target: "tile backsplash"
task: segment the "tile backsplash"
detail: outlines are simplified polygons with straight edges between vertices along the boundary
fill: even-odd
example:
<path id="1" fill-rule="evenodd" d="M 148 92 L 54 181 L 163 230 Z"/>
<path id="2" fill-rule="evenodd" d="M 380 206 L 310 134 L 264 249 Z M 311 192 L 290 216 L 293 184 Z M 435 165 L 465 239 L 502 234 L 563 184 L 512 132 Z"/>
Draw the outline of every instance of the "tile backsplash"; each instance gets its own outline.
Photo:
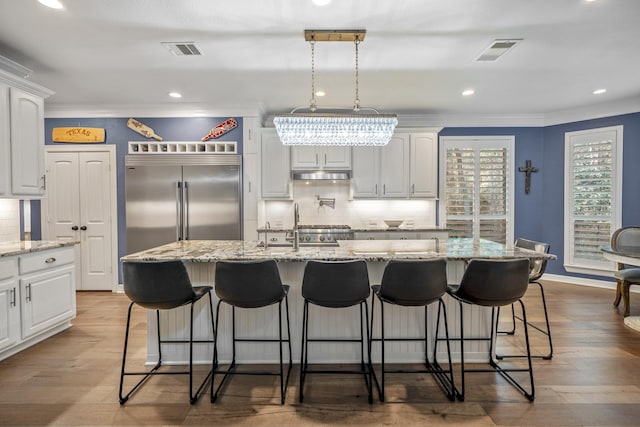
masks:
<path id="1" fill-rule="evenodd" d="M 0 199 L 0 242 L 16 241 L 20 239 L 20 214 L 19 201 L 11 199 Z"/>
<path id="2" fill-rule="evenodd" d="M 436 225 L 436 201 L 420 199 L 410 200 L 385 199 L 371 200 L 349 200 L 350 187 L 348 181 L 295 181 L 293 185 L 293 201 L 264 201 L 258 221 L 259 226 L 263 226 L 267 220 L 273 228 L 290 228 L 293 223 L 293 203 L 297 202 L 299 206 L 301 224 L 345 224 L 355 227 L 364 227 L 369 228 L 384 227 L 383 219 L 398 219 L 405 220 L 405 225 L 412 222 L 415 227 Z M 320 206 L 318 197 L 325 199 L 335 199 L 335 207 Z"/>

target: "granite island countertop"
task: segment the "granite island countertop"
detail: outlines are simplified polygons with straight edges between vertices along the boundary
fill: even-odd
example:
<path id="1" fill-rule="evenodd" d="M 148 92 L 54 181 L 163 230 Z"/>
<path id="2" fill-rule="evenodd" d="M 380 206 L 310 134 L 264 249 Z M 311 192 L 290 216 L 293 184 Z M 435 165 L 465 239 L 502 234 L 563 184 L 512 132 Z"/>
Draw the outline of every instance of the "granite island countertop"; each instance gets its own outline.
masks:
<path id="1" fill-rule="evenodd" d="M 77 241 L 14 241 L 10 242 L 4 242 L 0 243 L 0 257 L 3 257 L 19 255 L 27 253 L 72 246 L 78 243 Z"/>
<path id="2" fill-rule="evenodd" d="M 289 247 L 273 247 L 265 248 L 259 245 L 259 241 L 237 241 L 191 240 L 176 242 L 121 257 L 122 262 L 135 261 L 149 261 L 180 260 L 192 262 L 214 262 L 220 260 L 251 260 L 272 259 L 285 262 L 303 262 L 309 260 L 322 260 L 331 261 L 361 259 L 368 261 L 387 261 L 391 259 L 420 259 L 443 258 L 453 261 L 475 259 L 473 258 L 496 259 L 528 258 L 533 259 L 556 259 L 555 255 L 536 252 L 504 245 L 486 240 L 479 240 L 459 238 L 451 238 L 446 241 L 439 242 L 431 240 L 394 240 L 378 241 L 358 240 L 342 241 L 343 246 L 335 247 L 302 247 L 296 251 Z"/>
<path id="3" fill-rule="evenodd" d="M 349 229 L 354 232 L 416 232 L 443 231 L 441 232 L 449 231 L 449 228 L 437 226 L 417 226 L 409 228 L 410 227 L 385 227 L 387 226 L 377 227 L 356 226 Z M 292 232 L 292 228 L 269 228 L 261 227 L 256 230 L 258 233 L 271 232 Z"/>

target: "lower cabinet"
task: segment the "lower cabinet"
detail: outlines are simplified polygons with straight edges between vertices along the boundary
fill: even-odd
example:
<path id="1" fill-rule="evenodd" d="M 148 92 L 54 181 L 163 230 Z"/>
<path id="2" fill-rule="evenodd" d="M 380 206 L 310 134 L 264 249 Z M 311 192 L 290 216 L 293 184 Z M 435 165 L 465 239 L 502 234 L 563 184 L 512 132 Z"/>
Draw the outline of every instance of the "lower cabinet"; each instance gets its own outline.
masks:
<path id="1" fill-rule="evenodd" d="M 405 230 L 393 231 L 376 231 L 354 232 L 354 240 L 424 240 L 429 239 L 446 240 L 448 237 L 448 230 L 436 230 L 414 231 Z"/>
<path id="2" fill-rule="evenodd" d="M 69 322 L 76 314 L 74 252 L 73 245 L 65 248 L 44 251 L 9 257 L 0 261 L 0 306 L 2 310 L 0 316 L 0 361 L 70 326 Z"/>
<path id="3" fill-rule="evenodd" d="M 4 350 L 16 344 L 20 339 L 20 310 L 19 291 L 17 275 L 17 263 L 15 259 L 7 259 L 5 260 L 0 260 L 0 353 Z"/>

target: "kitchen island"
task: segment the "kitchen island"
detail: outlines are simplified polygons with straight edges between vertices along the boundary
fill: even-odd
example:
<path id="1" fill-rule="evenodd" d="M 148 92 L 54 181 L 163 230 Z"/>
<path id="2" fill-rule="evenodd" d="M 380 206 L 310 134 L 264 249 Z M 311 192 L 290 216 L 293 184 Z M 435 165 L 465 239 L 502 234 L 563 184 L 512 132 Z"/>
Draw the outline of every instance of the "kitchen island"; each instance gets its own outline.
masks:
<path id="1" fill-rule="evenodd" d="M 276 259 L 283 283 L 291 285 L 289 299 L 293 355 L 294 361 L 299 360 L 300 349 L 302 308 L 301 285 L 306 260 L 324 260 L 331 261 L 361 259 L 367 260 L 370 284 L 379 283 L 387 261 L 393 259 L 422 259 L 445 258 L 447 262 L 447 275 L 450 283 L 458 283 L 468 261 L 475 258 L 492 259 L 555 259 L 554 255 L 544 254 L 484 240 L 450 238 L 446 241 L 426 240 L 344 241 L 337 247 L 303 247 L 296 251 L 291 248 L 277 247 L 263 248 L 255 241 L 180 241 L 125 256 L 123 262 L 142 261 L 183 260 L 194 285 L 214 285 L 214 262 L 221 260 L 249 260 Z M 314 322 L 310 324 L 310 336 L 330 336 L 353 337 L 358 333 L 357 310 L 334 310 L 313 306 L 313 310 L 327 313 L 323 316 L 313 316 Z M 274 306 L 260 309 L 238 310 L 240 320 L 237 325 L 237 336 L 257 338 L 277 335 L 277 316 Z M 422 308 L 390 307 L 385 310 L 387 336 L 411 336 L 424 332 Z M 359 361 L 358 347 L 345 344 L 331 344 L 316 348 L 310 355 L 310 363 L 349 363 Z M 181 339 L 188 338 L 188 308 L 183 308 L 161 313 L 161 329 L 163 337 Z M 254 343 L 239 345 L 237 357 L 238 363 L 276 363 L 278 356 L 277 346 Z M 387 362 L 420 362 L 424 357 L 424 345 L 419 342 L 388 343 Z M 487 336 L 489 331 L 490 310 L 474 306 L 465 311 L 465 335 L 470 336 Z M 231 358 L 230 331 L 230 308 L 222 305 L 220 318 L 219 357 L 223 363 Z M 198 303 L 193 336 L 203 339 L 212 337 L 205 302 Z M 147 357 L 149 362 L 157 361 L 157 347 L 154 339 L 156 331 L 155 318 L 150 311 L 148 315 Z M 185 364 L 188 356 L 186 349 L 177 346 L 163 348 L 163 361 Z M 475 342 L 467 346 L 466 360 L 486 360 L 487 343 Z M 445 300 L 447 305 L 450 333 L 457 335 L 458 328 L 457 303 L 447 296 Z M 194 349 L 194 362 L 210 362 L 212 346 L 202 344 Z M 435 331 L 435 306 L 429 313 L 430 332 Z M 459 359 L 459 345 L 452 343 L 453 356 Z M 374 346 L 373 357 L 375 362 L 379 353 L 379 346 Z"/>

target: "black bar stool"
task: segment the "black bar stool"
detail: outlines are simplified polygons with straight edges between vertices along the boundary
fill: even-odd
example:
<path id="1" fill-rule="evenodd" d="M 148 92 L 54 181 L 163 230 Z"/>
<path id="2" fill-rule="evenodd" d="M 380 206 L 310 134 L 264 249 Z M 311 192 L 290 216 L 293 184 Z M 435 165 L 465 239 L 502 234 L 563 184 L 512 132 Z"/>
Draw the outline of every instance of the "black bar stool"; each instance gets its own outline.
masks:
<path id="1" fill-rule="evenodd" d="M 372 341 L 381 341 L 381 376 L 379 382 L 372 364 L 372 373 L 378 389 L 380 401 L 384 401 L 385 381 L 385 373 L 432 373 L 443 388 L 449 400 L 455 400 L 455 389 L 453 376 L 446 309 L 442 297 L 447 291 L 446 261 L 442 259 L 421 261 L 406 261 L 392 260 L 386 265 L 380 285 L 371 286 L 373 293 L 380 302 L 381 338 L 373 338 L 375 300 L 372 295 L 371 321 Z M 407 307 L 417 307 L 424 306 L 424 321 L 425 333 L 424 337 L 385 337 L 384 307 L 385 303 Z M 388 370 L 385 366 L 385 341 L 423 341 L 425 346 L 425 365 L 427 369 L 415 370 Z M 438 309 L 433 351 L 433 362 L 429 362 L 428 355 L 428 306 L 437 300 Z M 447 353 L 448 357 L 448 369 L 443 369 L 437 361 L 437 345 L 439 341 L 435 339 L 438 335 L 440 326 L 441 312 L 444 316 L 444 327 Z"/>
<path id="2" fill-rule="evenodd" d="M 553 359 L 553 347 L 548 314 L 545 295 L 543 286 L 539 280 L 545 272 L 547 260 L 543 259 L 530 260 L 529 284 L 533 283 L 537 284 L 540 290 L 541 298 L 544 312 L 546 328 L 544 330 L 531 322 L 527 325 L 547 336 L 548 340 L 549 351 L 544 355 L 532 355 L 531 358 L 541 358 L 547 360 Z M 522 238 L 518 238 L 515 243 L 514 247 L 532 250 L 542 253 L 548 253 L 551 245 Z M 514 304 L 511 305 L 512 329 L 507 331 L 498 331 L 499 334 L 503 334 L 514 335 L 516 330 L 516 319 L 523 320 L 516 314 Z M 523 357 L 523 355 L 496 355 L 497 359 L 517 357 Z M 498 317 L 500 314 L 500 307 L 498 307 Z"/>
<path id="3" fill-rule="evenodd" d="M 193 340 L 193 318 L 194 304 L 207 294 L 209 298 L 209 310 L 211 318 L 212 333 L 215 337 L 215 330 L 213 320 L 213 307 L 211 297 L 212 286 L 203 286 L 193 287 L 185 267 L 181 261 L 168 261 L 164 262 L 124 262 L 123 267 L 124 291 L 131 301 L 128 312 L 119 390 L 119 400 L 121 405 L 125 403 L 134 392 L 152 375 L 189 375 L 190 404 L 194 404 L 198 399 L 204 387 L 212 375 L 211 369 L 195 393 L 193 391 L 193 343 L 212 343 L 212 340 Z M 156 310 L 158 353 L 158 362 L 148 372 L 127 372 L 125 369 L 131 314 L 134 304 L 152 310 Z M 160 330 L 160 310 L 167 310 L 176 308 L 190 304 L 190 337 L 188 341 L 182 340 L 162 340 Z M 189 371 L 163 372 L 158 371 L 162 364 L 161 344 L 175 344 L 178 343 L 189 343 Z M 123 396 L 124 376 L 144 376 L 127 394 Z"/>
<path id="4" fill-rule="evenodd" d="M 280 377 L 281 404 L 284 404 L 289 377 L 292 365 L 289 318 L 288 299 L 289 285 L 282 284 L 277 265 L 274 260 L 242 262 L 217 261 L 215 271 L 215 291 L 219 299 L 216 309 L 216 322 L 219 326 L 218 321 L 220 306 L 223 302 L 232 307 L 232 360 L 227 370 L 217 370 L 218 362 L 217 358 L 218 334 L 216 330 L 214 341 L 214 368 L 212 377 L 211 398 L 212 403 L 217 400 L 220 390 L 229 375 L 276 375 Z M 236 338 L 236 307 L 246 309 L 266 307 L 278 303 L 278 323 L 279 335 L 277 339 L 267 338 Z M 279 344 L 279 371 L 235 371 L 236 365 L 236 342 L 271 342 Z M 289 361 L 286 377 L 284 376 L 283 355 L 283 343 L 288 343 Z M 284 299 L 285 305 L 287 328 L 287 339 L 282 338 L 282 303 Z M 216 373 L 223 373 L 224 375 L 218 387 L 214 389 L 214 381 Z"/>
<path id="5" fill-rule="evenodd" d="M 460 322 L 460 338 L 455 339 L 461 341 L 461 391 L 456 391 L 458 398 L 463 401 L 465 397 L 465 372 L 497 372 L 521 392 L 530 401 L 534 401 L 534 383 L 530 349 L 525 307 L 522 298 L 528 287 L 529 259 L 499 260 L 475 260 L 470 261 L 459 285 L 450 285 L 448 293 L 459 302 Z M 520 303 L 524 328 L 528 368 L 502 368 L 493 358 L 494 332 L 497 327 L 496 307 L 508 305 L 516 302 Z M 464 337 L 464 330 L 463 304 L 491 307 L 490 337 Z M 465 369 L 464 350 L 464 341 L 489 341 L 489 363 L 492 369 Z M 511 372 L 528 372 L 530 381 L 530 393 L 509 374 Z"/>
<path id="6" fill-rule="evenodd" d="M 368 391 L 368 402 L 373 403 L 370 355 L 368 313 L 367 299 L 370 293 L 367 265 L 365 261 L 357 260 L 356 261 L 334 262 L 308 261 L 305 267 L 302 286 L 302 295 L 304 299 L 303 314 L 301 361 L 300 372 L 299 401 L 303 403 L 304 383 L 307 374 L 363 374 Z M 356 339 L 340 338 L 310 338 L 308 334 L 309 320 L 309 304 L 330 308 L 345 308 L 359 306 L 360 310 L 360 338 Z M 361 349 L 361 357 L 360 370 L 310 370 L 308 366 L 308 342 L 321 342 L 360 343 Z M 368 355 L 365 362 L 365 351 Z"/>

